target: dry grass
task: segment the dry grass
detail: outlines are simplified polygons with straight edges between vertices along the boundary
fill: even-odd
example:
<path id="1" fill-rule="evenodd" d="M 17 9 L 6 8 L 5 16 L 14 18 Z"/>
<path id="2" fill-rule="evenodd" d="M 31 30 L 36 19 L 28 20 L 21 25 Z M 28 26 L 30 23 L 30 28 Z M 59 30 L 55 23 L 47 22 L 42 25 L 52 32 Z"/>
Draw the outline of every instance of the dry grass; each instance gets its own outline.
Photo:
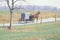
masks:
<path id="1" fill-rule="evenodd" d="M 45 19 L 48 18 L 52 18 L 50 17 L 54 18 L 55 16 L 55 14 L 58 15 L 55 17 L 59 17 L 60 19 L 60 14 L 56 14 L 57 13 L 51 12 L 41 12 L 40 16 L 39 14 L 39 19 L 41 19 L 41 17 Z M 9 14 L 5 15 L 4 17 L 0 15 L 0 23 L 9 23 L 9 17 L 10 19 L 9 15 L 10 16 Z M 13 14 L 13 20 L 12 18 L 13 22 L 19 21 L 20 14 L 16 13 Z M 35 14 L 37 12 L 32 12 L 32 14 Z"/>

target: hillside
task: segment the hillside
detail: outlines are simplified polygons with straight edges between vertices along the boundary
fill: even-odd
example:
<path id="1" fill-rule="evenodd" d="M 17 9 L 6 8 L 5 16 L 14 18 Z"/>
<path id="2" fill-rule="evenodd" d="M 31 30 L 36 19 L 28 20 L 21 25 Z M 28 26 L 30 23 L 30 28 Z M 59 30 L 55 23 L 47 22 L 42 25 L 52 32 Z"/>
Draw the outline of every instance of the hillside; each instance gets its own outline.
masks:
<path id="1" fill-rule="evenodd" d="M 60 7 L 59 9 L 56 7 L 44 6 L 39 6 L 33 5 L 35 6 L 31 5 L 26 5 L 24 6 L 16 6 L 15 9 L 18 10 L 22 10 L 33 11 L 49 11 L 56 12 L 60 12 Z M 0 10 L 8 10 L 8 7 L 4 6 L 5 7 L 0 7 Z"/>

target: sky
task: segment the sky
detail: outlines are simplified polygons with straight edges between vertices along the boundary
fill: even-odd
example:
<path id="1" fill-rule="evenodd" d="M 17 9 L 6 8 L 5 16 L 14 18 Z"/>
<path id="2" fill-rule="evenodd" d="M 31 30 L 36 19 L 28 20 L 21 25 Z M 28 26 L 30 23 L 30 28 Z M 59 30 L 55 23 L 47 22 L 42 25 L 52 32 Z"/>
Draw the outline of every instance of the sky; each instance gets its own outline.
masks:
<path id="1" fill-rule="evenodd" d="M 22 1 L 16 2 L 16 5 L 33 5 L 44 6 L 50 6 L 60 8 L 60 0 L 26 0 L 27 2 Z M 2 2 L 3 4 L 2 0 L 0 2 L 0 6 Z M 3 5 L 6 5 L 6 3 L 5 1 Z"/>
<path id="2" fill-rule="evenodd" d="M 49 6 L 58 7 L 59 9 L 60 5 L 60 0 L 27 0 L 30 5 L 34 5 L 45 6 Z"/>

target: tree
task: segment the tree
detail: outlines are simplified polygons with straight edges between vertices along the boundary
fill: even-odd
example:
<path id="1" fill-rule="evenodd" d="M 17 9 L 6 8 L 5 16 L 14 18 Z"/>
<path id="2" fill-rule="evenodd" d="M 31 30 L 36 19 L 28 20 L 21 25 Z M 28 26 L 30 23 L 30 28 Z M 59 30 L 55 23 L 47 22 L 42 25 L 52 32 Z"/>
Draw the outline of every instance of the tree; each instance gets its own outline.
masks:
<path id="1" fill-rule="evenodd" d="M 12 23 L 12 18 L 13 10 L 16 8 L 13 8 L 17 5 L 14 4 L 18 1 L 21 1 L 28 2 L 25 0 L 1 0 L 3 1 L 0 0 L 0 2 L 3 2 L 1 3 L 6 2 L 9 9 L 10 15 L 10 26 L 7 28 L 11 29 Z M 29 3 L 27 3 L 27 4 L 28 4 Z"/>
<path id="2" fill-rule="evenodd" d="M 15 4 L 17 1 L 22 1 L 20 0 L 6 0 L 7 4 L 9 8 L 10 16 L 10 26 L 7 28 L 11 29 L 12 23 L 12 16 Z M 24 1 L 26 0 L 21 0 Z M 11 2 L 11 3 L 10 4 L 10 2 Z"/>
<path id="3" fill-rule="evenodd" d="M 11 29 L 12 23 L 12 14 L 14 9 L 14 5 L 16 1 L 14 3 L 14 0 L 11 0 L 11 6 L 10 4 L 10 0 L 6 0 L 7 4 L 9 8 L 10 14 L 10 26 L 7 28 Z"/>

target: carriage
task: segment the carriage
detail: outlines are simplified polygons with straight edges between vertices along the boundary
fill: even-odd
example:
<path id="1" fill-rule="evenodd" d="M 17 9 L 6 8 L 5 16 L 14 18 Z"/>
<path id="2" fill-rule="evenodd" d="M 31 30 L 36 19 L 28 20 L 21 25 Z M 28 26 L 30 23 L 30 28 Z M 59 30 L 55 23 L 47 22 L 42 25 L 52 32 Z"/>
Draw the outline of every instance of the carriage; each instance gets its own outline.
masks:
<path id="1" fill-rule="evenodd" d="M 25 13 L 21 13 L 20 17 L 22 18 L 19 18 L 19 22 L 21 23 L 22 22 L 23 23 L 34 22 L 35 18 L 37 21 L 40 13 L 40 12 L 35 13 L 37 14 Z"/>

